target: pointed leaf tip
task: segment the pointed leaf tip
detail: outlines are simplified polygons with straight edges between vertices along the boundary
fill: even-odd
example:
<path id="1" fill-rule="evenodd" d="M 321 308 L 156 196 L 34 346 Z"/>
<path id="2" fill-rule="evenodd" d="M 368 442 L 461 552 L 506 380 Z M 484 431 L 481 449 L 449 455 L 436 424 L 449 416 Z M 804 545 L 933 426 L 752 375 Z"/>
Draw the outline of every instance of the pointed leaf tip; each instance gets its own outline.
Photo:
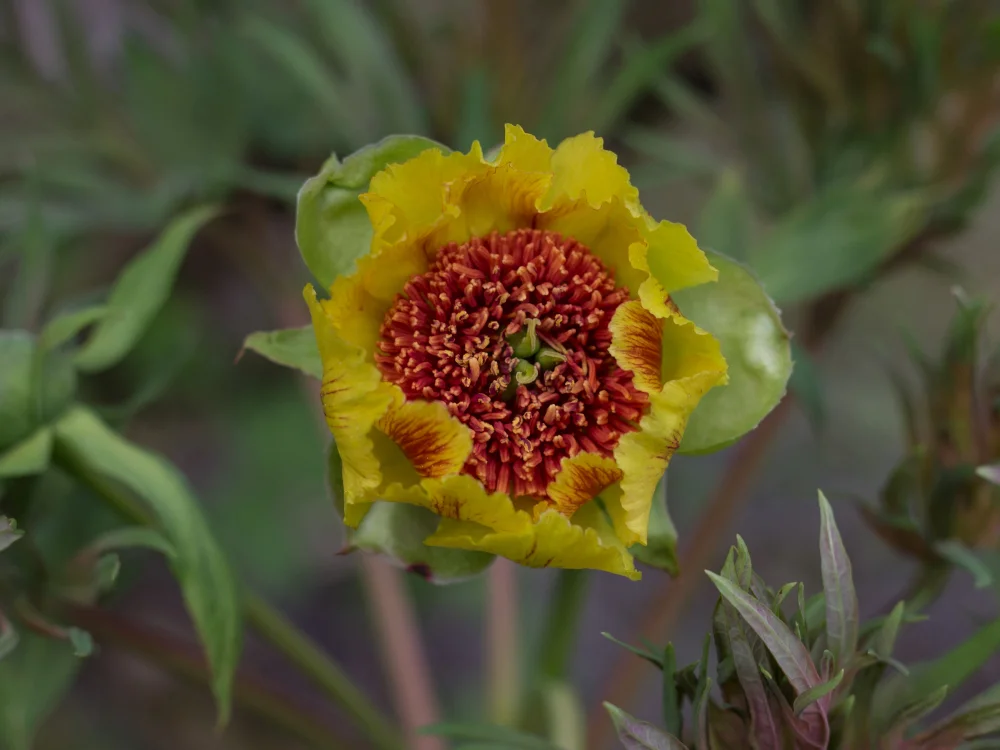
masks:
<path id="1" fill-rule="evenodd" d="M 820 542 L 821 565 L 826 607 L 826 622 L 828 641 L 838 665 L 843 665 L 856 650 L 859 625 L 859 604 L 853 581 L 851 564 L 834 518 L 833 509 L 821 490 L 818 494 L 821 517 Z"/>

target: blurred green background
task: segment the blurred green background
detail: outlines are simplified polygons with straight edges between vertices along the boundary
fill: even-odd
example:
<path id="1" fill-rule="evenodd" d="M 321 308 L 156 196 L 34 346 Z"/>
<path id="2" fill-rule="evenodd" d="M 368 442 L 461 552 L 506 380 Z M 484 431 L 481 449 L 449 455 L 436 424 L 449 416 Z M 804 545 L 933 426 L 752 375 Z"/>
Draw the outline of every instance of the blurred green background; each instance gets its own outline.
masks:
<path id="1" fill-rule="evenodd" d="M 296 190 L 333 150 L 342 156 L 390 133 L 424 133 L 456 148 L 497 143 L 509 121 L 551 141 L 593 128 L 628 166 L 652 215 L 686 223 L 703 244 L 749 262 L 782 308 L 800 343 L 824 345 L 800 367 L 798 398 L 735 521 L 766 580 L 803 580 L 817 590 L 815 489 L 822 486 L 837 506 L 863 604 L 872 612 L 898 593 L 913 568 L 861 524 L 846 500 L 874 497 L 904 448 L 902 423 L 886 363 L 910 373 L 903 333 L 934 352 L 954 311 L 953 284 L 991 300 L 1000 299 L 1000 194 L 993 189 L 1000 64 L 1000 14 L 995 3 L 972 0 L 548 0 L 1 0 L 0 15 L 0 297 L 4 326 L 37 330 L 45 320 L 103 295 L 123 265 L 185 207 L 216 201 L 226 209 L 195 238 L 171 298 L 142 342 L 118 367 L 82 382 L 83 396 L 135 441 L 165 454 L 191 478 L 236 569 L 326 646 L 381 703 L 389 703 L 353 556 L 337 556 L 344 534 L 325 490 L 324 435 L 311 395 L 292 374 L 250 354 L 235 362 L 247 333 L 308 322 L 299 291 L 307 280 L 292 234 Z M 38 749 L 289 748 L 292 741 L 240 712 L 224 737 L 213 733 L 214 709 L 208 692 L 164 674 L 98 633 L 101 652 L 87 661 L 76 686 L 45 723 Z M 442 588 L 408 576 L 447 716 L 483 717 L 482 607 L 484 579 Z M 626 638 L 663 589 L 663 573 L 649 569 L 639 584 L 595 574 L 573 670 L 587 706 L 595 706 L 620 650 L 600 637 L 603 630 Z M 122 585 L 105 609 L 109 634 L 152 628 L 193 647 L 195 642 L 168 570 L 153 555 L 128 555 Z M 905 632 L 900 658 L 932 656 L 996 614 L 991 601 L 959 574 L 927 622 Z M 682 539 L 732 456 L 732 452 L 673 461 L 668 496 Z M 250 639 L 243 665 L 339 729 L 345 722 L 267 649 Z M 706 580 L 673 634 L 681 663 L 695 659 L 715 595 Z M 79 534 L 102 523 L 97 501 L 78 490 L 59 495 L 51 511 Z M 537 630 L 530 610 L 552 584 L 551 572 L 521 570 L 525 639 Z M 657 715 L 658 690 L 652 670 L 642 699 L 628 709 L 640 717 Z M 978 679 L 983 686 L 1000 676 L 1000 662 Z M 44 674 L 24 690 L 46 691 Z"/>

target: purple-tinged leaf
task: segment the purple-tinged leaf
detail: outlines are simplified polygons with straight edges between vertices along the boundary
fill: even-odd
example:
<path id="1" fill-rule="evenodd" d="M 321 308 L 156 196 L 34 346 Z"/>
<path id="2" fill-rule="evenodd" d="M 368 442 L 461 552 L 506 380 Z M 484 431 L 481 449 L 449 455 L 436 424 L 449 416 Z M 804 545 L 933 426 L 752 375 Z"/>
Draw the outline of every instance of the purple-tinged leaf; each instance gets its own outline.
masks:
<path id="1" fill-rule="evenodd" d="M 752 565 L 749 550 L 745 542 L 741 536 L 737 534 L 737 543 L 734 564 L 736 576 L 736 581 L 740 587 L 746 591 L 750 590 L 753 577 Z"/>
<path id="2" fill-rule="evenodd" d="M 748 703 L 751 722 L 751 734 L 755 738 L 758 750 L 782 750 L 779 729 L 771 710 L 766 689 L 762 680 L 759 668 L 748 643 L 740 627 L 730 628 L 730 641 L 736 673 Z"/>
<path id="3" fill-rule="evenodd" d="M 822 682 L 806 648 L 779 618 L 772 613 L 770 609 L 741 590 L 730 581 L 709 571 L 705 571 L 727 601 L 734 606 L 750 627 L 762 640 L 798 694 L 802 694 Z"/>
<path id="4" fill-rule="evenodd" d="M 708 708 L 711 701 L 709 694 L 713 683 L 711 679 L 706 676 L 701 682 L 701 686 L 693 707 L 694 718 L 696 725 L 696 735 L 698 739 L 697 747 L 711 750 L 712 746 L 710 739 L 710 730 L 708 718 Z M 704 669 L 707 673 L 707 662 Z"/>
<path id="5" fill-rule="evenodd" d="M 795 700 L 793 707 L 794 714 L 800 714 L 810 705 L 830 695 L 841 683 L 846 673 L 842 668 L 837 674 L 825 682 L 799 695 Z"/>
<path id="6" fill-rule="evenodd" d="M 784 726 L 791 729 L 797 740 L 795 748 L 814 748 L 818 750 L 826 750 L 829 742 L 829 723 L 826 713 L 815 704 L 806 708 L 801 716 L 795 713 L 782 692 L 774 680 L 769 678 L 766 683 L 773 701 L 779 706 L 783 719 Z"/>
<path id="7" fill-rule="evenodd" d="M 827 641 L 840 667 L 853 655 L 857 645 L 859 621 L 859 605 L 853 581 L 851 564 L 835 521 L 832 508 L 821 491 L 819 501 L 821 516 L 820 548 L 822 575 L 826 604 L 826 619 Z"/>
<path id="8" fill-rule="evenodd" d="M 994 463 L 996 464 L 980 466 L 977 470 L 977 474 L 988 482 L 1000 486 L 1000 463 Z"/>
<path id="9" fill-rule="evenodd" d="M 687 750 L 686 746 L 677 738 L 665 732 L 646 722 L 638 720 L 610 703 L 605 702 L 603 705 L 608 712 L 615 726 L 619 739 L 626 750 Z"/>

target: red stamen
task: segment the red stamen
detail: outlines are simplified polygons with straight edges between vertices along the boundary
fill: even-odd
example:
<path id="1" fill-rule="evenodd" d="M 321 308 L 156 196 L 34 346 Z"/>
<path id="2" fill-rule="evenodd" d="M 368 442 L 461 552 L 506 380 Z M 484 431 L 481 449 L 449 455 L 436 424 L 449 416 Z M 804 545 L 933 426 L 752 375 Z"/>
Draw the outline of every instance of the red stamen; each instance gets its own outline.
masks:
<path id="1" fill-rule="evenodd" d="M 623 433 L 634 430 L 648 403 L 648 396 L 633 385 L 631 373 L 618 367 L 609 350 L 611 337 L 607 327 L 618 305 L 629 298 L 627 289 L 615 287 L 613 275 L 585 246 L 552 232 L 523 229 L 442 247 L 427 272 L 413 277 L 385 316 L 376 361 L 385 379 L 400 386 L 407 398 L 442 401 L 473 433 L 473 450 L 463 470 L 483 482 L 487 490 L 543 498 L 564 457 L 572 457 L 584 450 L 610 457 Z M 519 386 L 510 402 L 503 399 L 517 362 L 506 336 L 520 331 L 528 319 L 538 320 L 538 338 L 564 352 L 567 360 L 540 374 L 534 382 Z"/>

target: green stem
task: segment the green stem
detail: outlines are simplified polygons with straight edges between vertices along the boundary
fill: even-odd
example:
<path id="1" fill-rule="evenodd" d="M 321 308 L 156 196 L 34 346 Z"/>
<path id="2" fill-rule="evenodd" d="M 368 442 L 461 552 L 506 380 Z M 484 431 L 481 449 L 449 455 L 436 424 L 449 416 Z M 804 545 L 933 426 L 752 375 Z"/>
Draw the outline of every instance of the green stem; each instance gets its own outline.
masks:
<path id="1" fill-rule="evenodd" d="M 402 746 L 402 740 L 388 720 L 376 709 L 335 662 L 279 612 L 258 596 L 246 591 L 243 596 L 245 616 L 254 629 L 280 651 L 306 676 L 329 697 L 349 711 L 366 731 L 376 747 L 386 750 L 399 750 Z"/>
<path id="2" fill-rule="evenodd" d="M 380 750 L 399 750 L 404 746 L 401 737 L 396 733 L 393 722 L 379 712 L 333 660 L 289 621 L 267 603 L 248 590 L 244 590 L 242 597 L 244 614 L 248 622 L 292 663 L 307 676 L 329 697 L 353 715 L 370 736 L 374 746 Z M 71 475 L 102 498 L 121 515 L 134 523 L 149 526 L 156 525 L 151 514 L 128 492 L 78 462 L 67 452 L 56 451 L 56 460 Z"/>
<path id="3" fill-rule="evenodd" d="M 540 643 L 538 676 L 543 680 L 563 680 L 566 676 L 572 652 L 576 642 L 576 634 L 580 620 L 581 611 L 586 598 L 588 576 L 586 571 L 562 569 L 559 573 Z"/>

